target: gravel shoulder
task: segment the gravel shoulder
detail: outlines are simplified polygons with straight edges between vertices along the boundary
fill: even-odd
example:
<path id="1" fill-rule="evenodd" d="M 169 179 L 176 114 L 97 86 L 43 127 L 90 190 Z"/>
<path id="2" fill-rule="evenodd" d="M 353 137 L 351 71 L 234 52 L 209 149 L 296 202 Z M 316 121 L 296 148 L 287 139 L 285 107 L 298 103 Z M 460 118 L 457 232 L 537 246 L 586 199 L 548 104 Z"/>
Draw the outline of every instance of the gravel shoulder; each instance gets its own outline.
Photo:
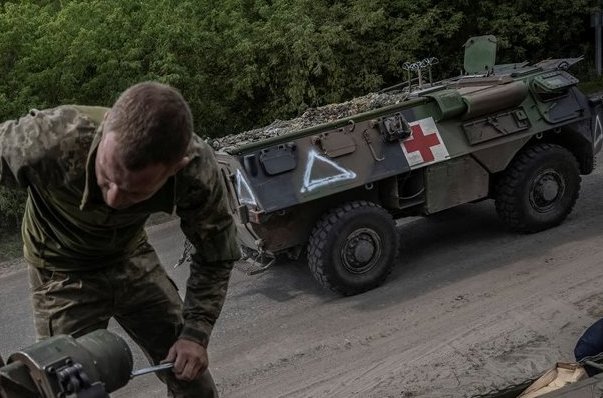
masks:
<path id="1" fill-rule="evenodd" d="M 27 265 L 22 257 L 6 261 L 0 263 L 0 277 L 2 277 L 19 271 L 25 269 Z"/>

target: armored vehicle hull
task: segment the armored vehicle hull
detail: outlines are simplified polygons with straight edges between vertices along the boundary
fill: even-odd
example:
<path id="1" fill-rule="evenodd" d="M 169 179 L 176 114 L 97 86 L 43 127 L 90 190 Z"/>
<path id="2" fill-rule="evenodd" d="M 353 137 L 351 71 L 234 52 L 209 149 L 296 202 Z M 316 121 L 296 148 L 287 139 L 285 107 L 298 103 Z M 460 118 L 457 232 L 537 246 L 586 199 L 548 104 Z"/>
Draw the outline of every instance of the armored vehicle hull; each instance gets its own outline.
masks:
<path id="1" fill-rule="evenodd" d="M 470 39 L 466 45 L 466 69 L 472 73 L 435 83 L 423 83 L 419 77 L 419 86 L 395 87 L 369 98 L 375 104 L 363 107 L 352 106 L 352 112 L 332 112 L 317 125 L 291 124 L 271 125 L 245 142 L 237 142 L 237 136 L 231 137 L 231 145 L 220 149 L 217 154 L 230 194 L 232 210 L 237 216 L 240 243 L 244 249 L 268 259 L 283 253 L 296 257 L 305 251 L 312 274 L 323 285 L 345 295 L 360 293 L 382 284 L 394 265 L 398 240 L 394 219 L 407 216 L 429 215 L 461 204 L 494 198 L 497 212 L 511 230 L 529 233 L 559 225 L 571 211 L 578 196 L 581 176 L 592 172 L 596 155 L 602 146 L 601 101 L 599 97 L 588 97 L 577 88 L 578 80 L 566 70 L 579 58 L 549 60 L 534 64 L 494 65 L 492 51 L 477 65 L 483 65 L 483 73 L 476 73 L 468 60 L 475 60 L 496 42 L 492 35 Z"/>

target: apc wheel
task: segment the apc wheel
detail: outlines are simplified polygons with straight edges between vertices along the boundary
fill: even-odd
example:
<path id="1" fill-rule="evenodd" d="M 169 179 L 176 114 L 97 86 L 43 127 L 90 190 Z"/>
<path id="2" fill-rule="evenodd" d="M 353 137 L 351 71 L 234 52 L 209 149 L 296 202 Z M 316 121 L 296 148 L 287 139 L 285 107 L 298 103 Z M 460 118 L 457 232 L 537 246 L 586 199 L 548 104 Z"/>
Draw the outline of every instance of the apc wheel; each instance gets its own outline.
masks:
<path id="1" fill-rule="evenodd" d="M 495 202 L 497 211 L 500 217 L 512 230 L 525 233 L 533 233 L 556 226 L 563 222 L 572 209 L 578 197 L 581 179 L 579 173 L 579 167 L 576 159 L 568 150 L 558 145 L 543 143 L 525 149 L 510 165 L 497 185 Z"/>
<path id="2" fill-rule="evenodd" d="M 375 288 L 384 282 L 394 266 L 394 260 L 397 250 L 397 235 L 394 222 L 390 214 L 382 208 L 372 202 L 364 201 L 354 201 L 333 209 L 323 215 L 314 228 L 310 236 L 307 255 L 309 267 L 316 280 L 325 287 L 344 295 L 354 295 Z"/>

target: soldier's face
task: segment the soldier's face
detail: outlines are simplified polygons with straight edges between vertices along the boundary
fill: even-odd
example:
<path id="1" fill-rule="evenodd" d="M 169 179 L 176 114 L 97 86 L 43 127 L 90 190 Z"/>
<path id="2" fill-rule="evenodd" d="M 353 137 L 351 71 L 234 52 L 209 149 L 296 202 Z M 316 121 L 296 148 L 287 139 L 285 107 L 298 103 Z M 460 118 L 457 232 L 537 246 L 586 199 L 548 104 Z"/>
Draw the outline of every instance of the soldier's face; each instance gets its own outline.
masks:
<path id="1" fill-rule="evenodd" d="M 110 207 L 116 209 L 123 209 L 150 198 L 164 185 L 168 178 L 172 176 L 188 163 L 188 158 L 184 158 L 181 162 L 175 165 L 168 166 L 161 163 L 157 164 L 152 164 L 140 170 L 134 171 L 128 170 L 124 165 L 120 156 L 119 145 L 114 133 L 109 132 L 104 134 L 99 145 L 95 161 L 95 171 L 98 184 L 102 192 L 104 202 Z"/>

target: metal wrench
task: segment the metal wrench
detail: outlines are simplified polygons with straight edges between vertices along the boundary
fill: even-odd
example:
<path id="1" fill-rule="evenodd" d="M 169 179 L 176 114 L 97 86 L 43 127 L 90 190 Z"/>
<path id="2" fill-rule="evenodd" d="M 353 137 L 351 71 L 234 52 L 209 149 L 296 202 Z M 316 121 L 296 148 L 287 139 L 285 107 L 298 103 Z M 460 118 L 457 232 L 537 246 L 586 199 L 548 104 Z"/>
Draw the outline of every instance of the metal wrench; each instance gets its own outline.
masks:
<path id="1" fill-rule="evenodd" d="M 174 363 L 169 362 L 171 363 L 165 363 L 133 371 L 130 378 L 132 379 L 133 378 L 142 375 L 170 369 L 174 367 Z"/>

